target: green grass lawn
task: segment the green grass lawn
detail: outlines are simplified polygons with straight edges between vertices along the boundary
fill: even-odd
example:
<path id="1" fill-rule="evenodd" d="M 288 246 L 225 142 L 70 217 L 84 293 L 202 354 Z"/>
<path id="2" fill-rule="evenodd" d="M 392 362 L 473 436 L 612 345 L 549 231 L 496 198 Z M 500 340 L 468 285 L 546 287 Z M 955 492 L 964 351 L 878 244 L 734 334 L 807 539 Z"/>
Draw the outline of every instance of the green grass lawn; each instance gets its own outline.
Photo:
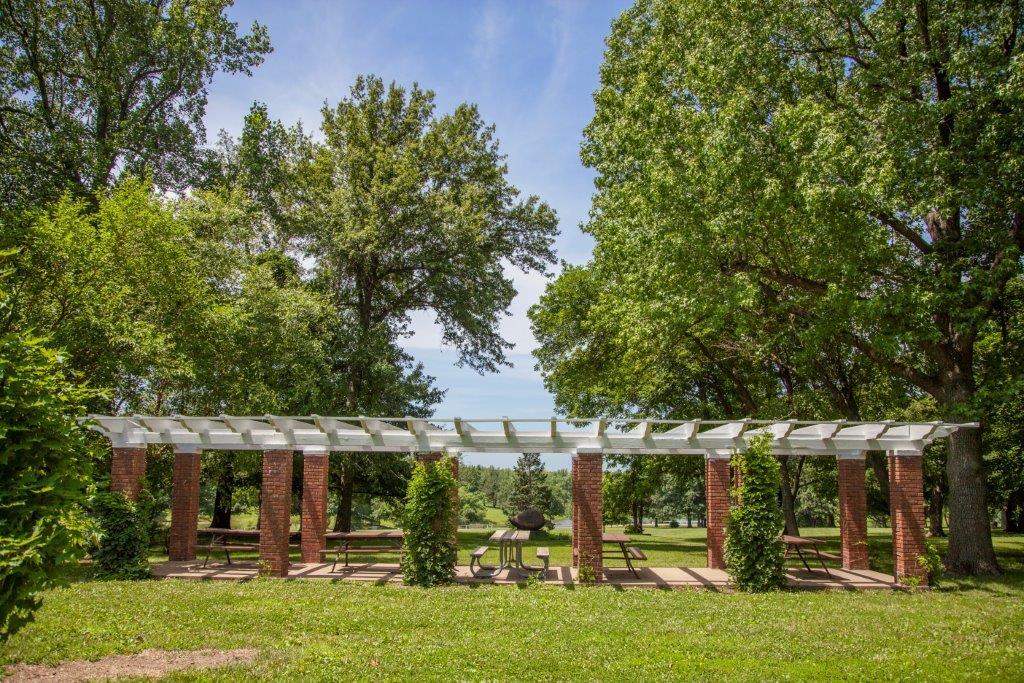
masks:
<path id="1" fill-rule="evenodd" d="M 1022 680 L 1024 666 L 1024 536 L 999 536 L 995 539 L 1006 574 L 994 580 L 949 581 L 941 590 L 909 592 L 784 592 L 762 596 L 708 591 L 541 586 L 455 586 L 430 590 L 334 582 L 261 579 L 245 583 L 180 581 L 104 582 L 83 579 L 46 595 L 36 620 L 0 650 L 2 663 L 92 659 L 146 649 L 257 648 L 262 652 L 255 663 L 233 668 L 172 674 L 171 680 L 298 679 L 355 679 L 635 680 L 692 678 L 709 680 L 824 679 Z M 703 530 L 661 529 L 636 539 L 655 563 L 703 565 Z M 890 550 L 886 530 L 874 530 L 870 539 L 872 565 L 885 571 Z M 552 548 L 553 563 L 568 562 L 567 535 L 557 532 L 542 542 Z M 485 530 L 460 533 L 463 552 L 487 534 Z M 834 530 L 803 530 L 836 544 L 838 533 Z"/>

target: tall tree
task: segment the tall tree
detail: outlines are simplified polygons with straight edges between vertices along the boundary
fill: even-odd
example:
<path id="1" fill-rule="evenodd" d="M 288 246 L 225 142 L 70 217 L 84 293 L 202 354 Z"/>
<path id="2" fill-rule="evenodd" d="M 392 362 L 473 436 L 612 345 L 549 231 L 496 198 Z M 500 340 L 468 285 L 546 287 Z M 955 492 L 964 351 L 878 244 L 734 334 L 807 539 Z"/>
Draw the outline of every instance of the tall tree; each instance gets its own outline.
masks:
<path id="1" fill-rule="evenodd" d="M 112 186 L 121 173 L 151 174 L 161 188 L 182 188 L 193 178 L 205 138 L 203 123 L 209 82 L 218 71 L 249 74 L 271 49 L 266 28 L 255 22 L 247 34 L 241 34 L 225 14 L 232 0 L 4 0 L 0 5 L 0 154 L 6 162 L 0 175 L 0 198 L 6 207 L 30 207 L 36 202 L 54 200 L 66 191 L 91 200 L 97 190 Z"/>
<path id="2" fill-rule="evenodd" d="M 553 503 L 553 494 L 542 462 L 539 453 L 523 453 L 518 459 L 512 474 L 511 491 L 506 512 L 510 517 L 528 509 L 537 509 L 544 515 L 545 519 L 550 519 L 552 515 Z"/>
<path id="3" fill-rule="evenodd" d="M 432 311 L 445 341 L 459 351 L 459 362 L 484 373 L 506 364 L 505 352 L 512 346 L 499 335 L 498 323 L 516 293 L 504 266 L 542 273 L 553 260 L 552 242 L 558 226 L 554 210 L 534 196 L 520 200 L 518 190 L 506 180 L 507 170 L 491 126 L 484 125 L 474 105 L 462 104 L 449 114 L 435 115 L 433 93 L 414 86 L 408 90 L 375 77 L 358 77 L 347 99 L 322 110 L 324 143 L 317 146 L 306 170 L 296 225 L 304 228 L 292 242 L 314 261 L 314 281 L 333 301 L 339 321 L 331 339 L 336 375 L 345 379 L 336 396 L 345 414 L 385 414 L 405 405 L 405 414 L 415 414 L 440 398 L 411 356 L 398 346 L 398 340 L 409 336 L 412 311 Z"/>
<path id="4" fill-rule="evenodd" d="M 801 341 L 849 346 L 891 375 L 933 397 L 943 419 L 962 421 L 979 417 L 976 342 L 1004 298 L 1007 284 L 1021 269 L 1020 252 L 1024 242 L 1024 175 L 1018 172 L 1024 152 L 1024 96 L 1019 3 L 968 4 L 938 1 L 821 4 L 641 0 L 618 20 L 609 39 L 594 118 L 586 130 L 583 159 L 599 173 L 591 229 L 598 249 L 619 263 L 631 292 L 627 300 L 656 321 L 710 297 L 739 316 L 740 330 L 754 322 L 742 315 L 749 302 L 764 301 L 801 327 Z M 966 429 L 951 437 L 947 465 L 950 516 L 947 567 L 958 574 L 998 573 L 990 535 L 980 431 Z"/>

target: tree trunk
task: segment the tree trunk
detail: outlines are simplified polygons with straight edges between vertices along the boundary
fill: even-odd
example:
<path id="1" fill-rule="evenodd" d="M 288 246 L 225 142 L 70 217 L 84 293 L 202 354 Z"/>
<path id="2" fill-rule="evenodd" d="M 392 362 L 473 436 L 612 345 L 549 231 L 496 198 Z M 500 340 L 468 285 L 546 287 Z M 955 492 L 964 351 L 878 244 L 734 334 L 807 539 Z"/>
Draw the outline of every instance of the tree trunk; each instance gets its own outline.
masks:
<path id="1" fill-rule="evenodd" d="M 890 503 L 889 483 L 887 460 L 887 454 L 883 451 L 868 451 L 867 458 L 867 462 L 874 474 L 879 487 L 882 500 L 887 510 Z"/>
<path id="2" fill-rule="evenodd" d="M 1004 528 L 1005 532 L 1019 533 L 1024 532 L 1024 489 L 1018 489 L 1011 492 L 1004 510 L 1005 521 Z"/>
<path id="3" fill-rule="evenodd" d="M 944 537 L 945 533 L 943 527 L 943 519 L 944 499 L 941 482 L 937 482 L 932 485 L 929 500 L 927 513 L 929 526 L 928 535 L 932 537 Z"/>
<path id="4" fill-rule="evenodd" d="M 786 535 L 799 536 L 799 529 L 795 513 L 795 496 L 791 484 L 791 480 L 788 468 L 788 460 L 789 456 L 779 456 L 781 483 L 780 489 L 782 506 L 784 516 L 785 530 Z"/>
<path id="5" fill-rule="evenodd" d="M 347 532 L 352 530 L 353 487 L 353 482 L 351 476 L 343 475 L 339 492 L 335 518 L 334 531 L 340 531 Z"/>
<path id="6" fill-rule="evenodd" d="M 231 529 L 232 498 L 234 483 L 234 474 L 232 462 L 228 459 L 219 473 L 216 485 L 213 512 L 210 527 Z"/>
<path id="7" fill-rule="evenodd" d="M 982 445 L 980 429 L 961 429 L 951 435 L 948 442 L 947 473 L 949 485 L 949 542 L 945 563 L 948 571 L 955 575 L 998 575 L 1001 571 L 996 559 L 992 543 L 991 528 L 986 499 L 986 483 L 981 453 Z"/>

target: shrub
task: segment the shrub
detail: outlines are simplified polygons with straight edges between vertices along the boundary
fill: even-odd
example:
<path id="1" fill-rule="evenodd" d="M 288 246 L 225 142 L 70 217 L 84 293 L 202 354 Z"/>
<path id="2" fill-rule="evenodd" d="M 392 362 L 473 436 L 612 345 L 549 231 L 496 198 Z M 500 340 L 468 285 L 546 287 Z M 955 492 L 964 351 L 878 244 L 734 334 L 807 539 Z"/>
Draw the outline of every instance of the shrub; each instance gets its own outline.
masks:
<path id="1" fill-rule="evenodd" d="M 61 567 L 82 555 L 85 523 L 77 503 L 83 499 L 91 460 L 84 432 L 74 420 L 91 393 L 75 382 L 66 369 L 61 355 L 45 347 L 42 340 L 23 333 L 0 332 L 0 482 L 0 603 L 0 643 L 6 640 L 31 619 L 40 602 L 39 593 L 63 581 Z M 0 317 L 7 318 L 7 303 L 0 275 Z"/>
<path id="2" fill-rule="evenodd" d="M 148 532 L 150 506 L 147 493 L 143 492 L 138 503 L 134 502 L 122 493 L 99 493 L 92 498 L 91 508 L 99 531 L 98 546 L 93 555 L 97 577 L 103 578 L 135 580 L 149 578 L 151 574 L 148 562 L 149 536 Z"/>
<path id="3" fill-rule="evenodd" d="M 429 462 L 417 462 L 407 489 L 403 526 L 405 533 L 405 550 L 402 561 L 403 581 L 410 585 L 431 586 L 450 582 L 454 576 L 457 557 L 457 546 L 454 538 L 458 520 L 453 498 L 457 491 L 457 484 L 447 460 Z"/>
<path id="4" fill-rule="evenodd" d="M 672 519 L 674 520 L 670 520 L 669 524 L 669 528 L 679 528 L 680 524 L 678 520 Z"/>
<path id="5" fill-rule="evenodd" d="M 917 558 L 918 565 L 925 570 L 930 586 L 938 587 L 944 574 L 945 568 L 941 557 L 937 547 L 934 543 L 929 541 L 925 546 L 924 553 Z"/>
<path id="6" fill-rule="evenodd" d="M 643 534 L 643 529 L 631 523 L 624 526 L 624 533 L 634 535 Z"/>
<path id="7" fill-rule="evenodd" d="M 783 527 L 783 517 L 777 503 L 780 480 L 779 462 L 771 451 L 771 435 L 762 435 L 752 441 L 745 452 L 734 454 L 733 464 L 741 473 L 742 485 L 736 493 L 741 502 L 730 511 L 727 525 L 725 555 L 727 571 L 738 589 L 753 592 L 776 590 L 785 585 L 784 564 L 784 553 L 780 538 Z"/>

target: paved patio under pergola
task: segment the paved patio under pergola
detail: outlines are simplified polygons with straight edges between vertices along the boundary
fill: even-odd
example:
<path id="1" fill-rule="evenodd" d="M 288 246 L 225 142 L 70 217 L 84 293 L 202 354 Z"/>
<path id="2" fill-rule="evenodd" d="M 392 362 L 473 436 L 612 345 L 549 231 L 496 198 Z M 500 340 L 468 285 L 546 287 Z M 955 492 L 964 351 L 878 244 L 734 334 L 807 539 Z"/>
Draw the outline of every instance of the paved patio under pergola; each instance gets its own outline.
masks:
<path id="1" fill-rule="evenodd" d="M 558 419 L 446 419 L 346 417 L 264 417 L 110 416 L 90 415 L 87 423 L 110 440 L 113 448 L 111 488 L 135 498 L 140 492 L 145 472 L 147 445 L 164 444 L 175 449 L 168 562 L 155 567 L 156 575 L 170 578 L 243 579 L 257 575 L 258 563 L 202 567 L 196 557 L 201 452 L 211 450 L 255 450 L 263 452 L 259 546 L 260 562 L 272 577 L 387 582 L 401 580 L 397 565 L 370 564 L 331 571 L 331 563 L 324 563 L 328 489 L 328 452 L 404 452 L 432 461 L 447 453 L 457 476 L 459 453 L 570 453 L 572 457 L 572 567 L 552 567 L 547 580 L 570 584 L 580 564 L 592 567 L 598 579 L 620 586 L 699 586 L 713 588 L 725 586 L 724 542 L 733 476 L 728 463 L 733 452 L 745 450 L 752 438 L 768 434 L 775 454 L 834 457 L 838 468 L 842 571 L 833 569 L 834 578 L 817 571 L 787 570 L 792 585 L 811 588 L 890 588 L 907 579 L 919 581 L 926 577 L 917 559 L 924 551 L 923 449 L 931 442 L 977 424 L 822 421 L 723 421 L 586 418 Z M 603 565 L 603 458 L 606 453 L 701 456 L 706 462 L 707 568 L 644 567 L 639 578 Z M 867 450 L 888 452 L 894 576 L 868 570 L 865 462 Z M 293 456 L 295 451 L 303 454 L 301 564 L 288 558 Z M 469 576 L 468 567 L 458 567 L 459 581 L 487 581 Z M 500 575 L 491 581 L 515 583 L 522 578 Z"/>
<path id="2" fill-rule="evenodd" d="M 603 580 L 605 584 L 625 588 L 695 588 L 715 590 L 727 589 L 729 584 L 727 572 L 721 569 L 681 567 L 640 567 L 636 578 L 626 569 L 605 570 Z M 786 572 L 789 586 L 796 589 L 831 589 L 844 590 L 889 589 L 899 587 L 893 576 L 870 570 L 847 570 L 831 568 L 829 576 L 821 569 L 811 570 L 788 568 Z M 401 565 L 388 563 L 363 563 L 332 569 L 332 562 L 320 563 L 292 563 L 285 579 L 320 580 L 362 583 L 401 584 Z M 205 567 L 200 560 L 161 562 L 153 567 L 154 575 L 162 579 L 247 581 L 258 577 L 260 565 L 256 562 L 212 563 Z M 491 579 L 471 576 L 468 566 L 460 565 L 456 567 L 455 582 L 465 584 L 515 585 L 527 582 L 527 575 L 507 569 Z M 549 568 L 542 577 L 545 584 L 569 586 L 578 583 L 578 569 L 568 566 Z"/>

